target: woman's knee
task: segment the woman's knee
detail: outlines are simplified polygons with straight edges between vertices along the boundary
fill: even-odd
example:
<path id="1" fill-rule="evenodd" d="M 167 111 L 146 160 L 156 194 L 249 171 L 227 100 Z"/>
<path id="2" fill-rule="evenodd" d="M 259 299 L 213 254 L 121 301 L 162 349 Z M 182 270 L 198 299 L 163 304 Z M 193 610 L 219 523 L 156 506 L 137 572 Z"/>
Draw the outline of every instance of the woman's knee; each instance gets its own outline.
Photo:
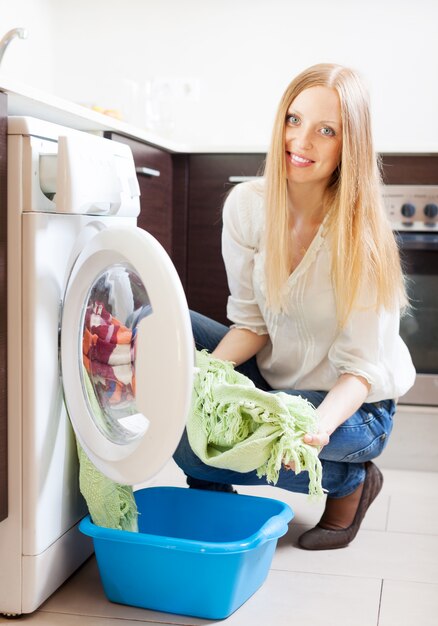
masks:
<path id="1" fill-rule="evenodd" d="M 320 455 L 322 459 L 352 463 L 362 463 L 373 459 L 379 456 L 386 446 L 393 426 L 392 413 L 374 406 L 365 404 L 350 418 L 336 429 L 331 435 L 329 444 L 323 448 Z"/>

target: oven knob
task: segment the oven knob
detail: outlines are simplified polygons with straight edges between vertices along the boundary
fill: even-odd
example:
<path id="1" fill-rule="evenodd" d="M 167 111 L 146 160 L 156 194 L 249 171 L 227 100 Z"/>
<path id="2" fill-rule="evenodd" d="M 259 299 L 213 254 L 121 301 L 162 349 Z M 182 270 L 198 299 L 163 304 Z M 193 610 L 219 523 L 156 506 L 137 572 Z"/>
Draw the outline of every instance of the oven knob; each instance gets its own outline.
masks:
<path id="1" fill-rule="evenodd" d="M 438 214 L 438 205 L 434 203 L 428 203 L 424 208 L 424 213 L 426 217 L 431 218 L 435 218 Z"/>
<path id="2" fill-rule="evenodd" d="M 402 215 L 409 218 L 413 216 L 415 214 L 415 210 L 416 210 L 414 205 L 410 203 L 406 203 L 402 205 L 401 210 Z"/>

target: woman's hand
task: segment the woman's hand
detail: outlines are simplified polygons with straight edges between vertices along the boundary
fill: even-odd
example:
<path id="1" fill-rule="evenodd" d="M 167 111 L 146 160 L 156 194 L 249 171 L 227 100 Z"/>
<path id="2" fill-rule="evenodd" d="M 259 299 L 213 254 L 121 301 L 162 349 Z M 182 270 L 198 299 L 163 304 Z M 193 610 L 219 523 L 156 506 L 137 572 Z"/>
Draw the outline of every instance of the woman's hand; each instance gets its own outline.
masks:
<path id="1" fill-rule="evenodd" d="M 308 433 L 304 435 L 303 440 L 304 443 L 317 447 L 319 453 L 324 446 L 328 444 L 330 440 L 330 436 L 328 432 L 324 430 L 320 430 L 316 433 L 312 434 Z M 293 462 L 289 463 L 284 463 L 283 465 L 285 469 L 295 471 L 295 466 Z"/>
<path id="2" fill-rule="evenodd" d="M 324 430 L 320 430 L 316 433 L 312 434 L 308 433 L 303 437 L 303 441 L 307 444 L 317 447 L 320 449 L 329 443 L 330 439 L 329 431 Z"/>
<path id="3" fill-rule="evenodd" d="M 370 385 L 367 380 L 360 376 L 346 373 L 341 375 L 335 385 L 328 393 L 323 401 L 316 409 L 319 425 L 318 432 L 314 434 L 308 433 L 304 435 L 303 439 L 304 443 L 317 447 L 319 454 L 323 447 L 329 443 L 331 434 L 358 409 L 365 400 L 370 390 Z M 293 463 L 283 465 L 287 469 L 294 469 Z"/>

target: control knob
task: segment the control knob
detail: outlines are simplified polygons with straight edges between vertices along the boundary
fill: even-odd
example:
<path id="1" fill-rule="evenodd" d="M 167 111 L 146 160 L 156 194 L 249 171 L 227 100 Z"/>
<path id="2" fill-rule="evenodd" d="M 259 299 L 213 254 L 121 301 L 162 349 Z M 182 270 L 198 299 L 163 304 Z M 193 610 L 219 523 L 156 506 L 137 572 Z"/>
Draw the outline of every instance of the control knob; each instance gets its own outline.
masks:
<path id="1" fill-rule="evenodd" d="M 434 203 L 427 203 L 424 208 L 424 212 L 425 216 L 432 219 L 436 217 L 438 214 L 438 205 Z"/>
<path id="2" fill-rule="evenodd" d="M 401 212 L 403 216 L 408 218 L 412 217 L 415 213 L 415 205 L 414 205 L 410 203 L 404 203 L 401 208 Z"/>

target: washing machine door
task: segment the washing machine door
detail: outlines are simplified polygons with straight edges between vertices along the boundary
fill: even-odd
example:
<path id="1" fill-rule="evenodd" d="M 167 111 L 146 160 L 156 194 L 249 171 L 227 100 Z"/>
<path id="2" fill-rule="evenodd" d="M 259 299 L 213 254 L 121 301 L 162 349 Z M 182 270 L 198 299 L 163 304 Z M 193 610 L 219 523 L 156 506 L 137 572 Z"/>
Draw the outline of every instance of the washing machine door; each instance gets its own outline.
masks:
<path id="1" fill-rule="evenodd" d="M 146 481 L 161 469 L 174 452 L 184 429 L 190 405 L 194 371 L 194 348 L 188 307 L 178 275 L 167 253 L 153 237 L 140 228 L 107 228 L 96 234 L 79 255 L 71 273 L 64 301 L 61 330 L 61 366 L 65 400 L 77 438 L 90 459 L 101 472 L 116 482 L 133 485 Z"/>

